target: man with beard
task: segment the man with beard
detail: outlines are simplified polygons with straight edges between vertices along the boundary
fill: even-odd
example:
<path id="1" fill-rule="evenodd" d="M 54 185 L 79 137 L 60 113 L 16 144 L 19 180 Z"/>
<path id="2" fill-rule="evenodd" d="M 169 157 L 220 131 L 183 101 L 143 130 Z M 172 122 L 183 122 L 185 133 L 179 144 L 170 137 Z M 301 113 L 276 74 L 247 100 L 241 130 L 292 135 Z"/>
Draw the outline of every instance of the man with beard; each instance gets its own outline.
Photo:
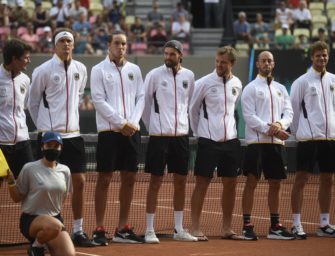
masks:
<path id="1" fill-rule="evenodd" d="M 264 51 L 259 54 L 256 64 L 258 71 L 258 76 L 244 88 L 241 99 L 243 116 L 246 124 L 245 131 L 245 138 L 247 145 L 243 166 L 243 172 L 247 179 L 244 189 L 242 201 L 243 219 L 243 233 L 246 240 L 258 240 L 251 221 L 251 213 L 253 205 L 254 192 L 263 171 L 265 177 L 268 181 L 269 186 L 268 199 L 268 204 L 270 212 L 271 225 L 267 237 L 269 239 L 291 240 L 295 238 L 280 224 L 278 211 L 279 207 L 280 184 L 282 179 L 286 179 L 286 162 L 284 158 L 284 142 L 289 136 L 285 130 L 290 126 L 293 117 L 293 113 L 289 97 L 286 88 L 272 79 L 272 74 L 275 64 L 273 56 L 269 51 Z"/>
<path id="2" fill-rule="evenodd" d="M 198 137 L 198 147 L 194 173 L 196 177 L 196 184 L 193 191 L 191 204 L 192 214 L 192 235 L 196 236 L 200 242 L 209 240 L 202 232 L 200 228 L 200 218 L 206 193 L 216 168 L 217 175 L 222 178 L 223 190 L 221 203 L 223 215 L 222 239 L 240 240 L 244 238 L 235 234 L 231 228 L 232 215 L 235 202 L 235 198 L 236 178 L 238 174 L 239 167 L 240 143 L 237 137 L 236 122 L 234 113 L 242 91 L 242 85 L 240 80 L 232 74 L 232 69 L 237 57 L 236 51 L 232 47 L 227 46 L 217 49 L 215 63 L 215 70 L 209 74 L 196 81 L 194 93 L 190 105 L 190 123 L 195 137 Z"/>
<path id="3" fill-rule="evenodd" d="M 116 230 L 113 238 L 113 242 L 124 243 L 142 243 L 143 239 L 137 236 L 127 224 L 137 172 L 138 158 L 140 147 L 140 141 L 139 122 L 143 112 L 144 104 L 144 90 L 141 72 L 138 66 L 126 60 L 127 46 L 127 38 L 124 32 L 116 31 L 109 36 L 108 51 L 108 56 L 101 62 L 92 68 L 91 75 L 91 86 L 92 98 L 96 108 L 96 117 L 98 136 L 97 155 L 96 153 L 98 177 L 95 194 L 96 225 L 96 229 L 93 234 L 94 242 L 99 245 L 107 245 L 108 241 L 105 235 L 104 218 L 106 208 L 107 196 L 108 191 L 113 172 L 120 171 L 121 183 L 119 194 L 120 207 L 118 228 Z"/>
<path id="4" fill-rule="evenodd" d="M 174 193 L 173 199 L 174 203 L 174 212 L 175 224 L 173 238 L 180 241 L 197 241 L 197 238 L 189 234 L 182 226 L 185 197 L 186 179 L 188 172 L 189 146 L 188 131 L 189 133 L 188 114 L 188 108 L 194 87 L 194 76 L 193 72 L 181 66 L 183 54 L 183 49 L 181 43 L 175 40 L 170 40 L 164 46 L 164 60 L 165 64 L 150 71 L 147 75 L 145 81 L 145 108 L 142 118 L 150 136 L 148 145 L 146 158 L 145 171 L 151 174 L 150 183 L 147 195 L 146 213 L 147 223 L 147 229 L 145 235 L 145 241 L 148 243 L 159 243 L 159 239 L 156 237 L 153 225 L 155 212 L 157 204 L 158 193 L 161 186 L 166 164 L 169 173 L 173 173 Z"/>
<path id="5" fill-rule="evenodd" d="M 324 42 L 317 41 L 310 48 L 310 54 L 312 62 L 312 66 L 307 73 L 301 76 L 293 83 L 291 91 L 291 99 L 294 115 L 291 130 L 298 142 L 297 149 L 297 170 L 291 196 L 291 200 L 293 216 L 293 222 L 292 233 L 299 239 L 306 239 L 306 234 L 303 229 L 300 218 L 303 200 L 304 187 L 313 171 L 313 167 L 317 162 L 320 174 L 319 192 L 318 196 L 320 212 L 320 226 L 316 233 L 319 237 L 335 237 L 335 227 L 330 224 L 330 206 L 332 199 L 332 190 L 335 168 L 334 156 L 335 154 L 335 123 L 334 118 L 335 114 L 334 103 L 335 75 L 326 71 L 326 67 L 329 60 L 329 46 Z"/>
<path id="6" fill-rule="evenodd" d="M 74 222 L 72 238 L 75 245 L 86 247 L 92 247 L 94 245 L 83 231 L 83 215 L 84 195 L 85 173 L 86 166 L 85 161 L 85 154 L 84 139 L 80 136 L 79 119 L 79 103 L 83 94 L 87 79 L 87 74 L 86 67 L 82 63 L 77 61 L 72 58 L 72 53 L 74 46 L 74 39 L 72 31 L 68 29 L 63 28 L 56 31 L 54 35 L 53 40 L 55 47 L 55 53 L 51 59 L 42 64 L 33 71 L 29 99 L 29 110 L 33 121 L 38 131 L 38 144 L 40 144 L 42 136 L 46 131 L 55 131 L 61 134 L 63 141 L 63 147 L 59 161 L 69 167 L 71 172 L 73 187 L 72 206 Z"/>

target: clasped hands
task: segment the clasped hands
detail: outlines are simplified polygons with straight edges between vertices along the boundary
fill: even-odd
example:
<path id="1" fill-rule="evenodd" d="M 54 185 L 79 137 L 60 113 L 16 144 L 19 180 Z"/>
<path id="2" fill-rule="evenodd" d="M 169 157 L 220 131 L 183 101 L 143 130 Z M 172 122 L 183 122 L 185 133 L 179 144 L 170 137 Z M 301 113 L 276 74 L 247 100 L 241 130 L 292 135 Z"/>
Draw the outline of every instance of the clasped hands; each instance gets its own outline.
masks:
<path id="1" fill-rule="evenodd" d="M 282 127 L 280 123 L 278 122 L 274 122 L 270 124 L 267 125 L 270 127 L 267 133 L 268 136 L 273 136 L 281 140 L 287 140 L 289 137 L 289 133 L 282 129 Z"/>
<path id="2" fill-rule="evenodd" d="M 123 136 L 133 136 L 137 130 L 137 127 L 136 127 L 130 123 L 128 122 L 127 122 L 120 131 Z"/>

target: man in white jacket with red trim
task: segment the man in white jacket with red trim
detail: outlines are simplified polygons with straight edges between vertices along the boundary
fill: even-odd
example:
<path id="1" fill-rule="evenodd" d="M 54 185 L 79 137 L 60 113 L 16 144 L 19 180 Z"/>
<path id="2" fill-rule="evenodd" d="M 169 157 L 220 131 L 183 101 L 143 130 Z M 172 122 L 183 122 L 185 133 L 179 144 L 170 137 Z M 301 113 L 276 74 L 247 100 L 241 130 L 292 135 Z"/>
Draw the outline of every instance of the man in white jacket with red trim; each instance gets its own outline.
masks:
<path id="1" fill-rule="evenodd" d="M 60 158 L 60 163 L 67 165 L 70 169 L 73 183 L 72 210 L 73 210 L 74 222 L 72 238 L 75 245 L 79 246 L 88 247 L 94 246 L 83 230 L 83 214 L 85 174 L 86 168 L 84 140 L 80 135 L 79 120 L 79 104 L 85 88 L 87 80 L 87 73 L 85 65 L 77 61 L 72 58 L 72 53 L 74 46 L 74 38 L 71 29 L 61 28 L 55 32 L 53 39 L 55 46 L 55 53 L 52 58 L 39 66 L 33 71 L 30 91 L 29 104 L 29 111 L 33 121 L 38 131 L 38 143 L 40 143 L 43 134 L 47 131 L 55 131 L 61 134 L 63 141 L 63 149 Z"/>
<path id="2" fill-rule="evenodd" d="M 270 213 L 271 224 L 267 238 L 271 239 L 290 240 L 295 238 L 280 224 L 279 217 L 279 202 L 280 184 L 282 179 L 286 179 L 286 162 L 284 154 L 284 142 L 289 136 L 285 130 L 290 126 L 293 117 L 293 113 L 289 97 L 286 88 L 272 79 L 272 71 L 275 65 L 273 56 L 269 51 L 264 51 L 259 54 L 256 64 L 259 73 L 256 78 L 247 85 L 243 90 L 241 99 L 243 116 L 246 124 L 245 131 L 245 139 L 248 146 L 245 154 L 243 166 L 243 172 L 247 179 L 244 189 L 242 202 L 243 214 L 243 233 L 246 240 L 258 240 L 251 221 L 251 214 L 253 203 L 254 192 L 262 173 L 269 183 L 268 202 Z"/>
<path id="3" fill-rule="evenodd" d="M 182 45 L 179 41 L 171 40 L 166 43 L 164 47 L 164 60 L 165 64 L 150 71 L 147 75 L 145 81 L 145 109 L 142 118 L 150 136 L 148 145 L 146 158 L 145 171 L 151 174 L 150 183 L 147 195 L 146 215 L 147 219 L 147 229 L 145 235 L 145 241 L 148 243 L 160 243 L 155 234 L 153 225 L 155 212 L 157 204 L 158 193 L 162 183 L 165 167 L 167 164 L 168 172 L 173 173 L 174 181 L 174 194 L 173 199 L 174 205 L 175 231 L 173 236 L 175 240 L 186 241 L 197 241 L 197 239 L 189 234 L 182 226 L 185 197 L 186 179 L 188 171 L 189 149 L 189 142 L 188 135 L 189 131 L 188 114 L 188 108 L 194 87 L 194 76 L 193 72 L 181 66 L 183 51 Z"/>
<path id="4" fill-rule="evenodd" d="M 192 215 L 192 235 L 196 236 L 200 242 L 209 240 L 202 232 L 200 228 L 200 218 L 206 193 L 216 168 L 217 176 L 221 177 L 223 188 L 221 204 L 222 210 L 222 239 L 240 240 L 244 238 L 237 235 L 231 228 L 232 215 L 235 203 L 236 187 L 236 181 L 240 164 L 240 142 L 237 137 L 237 132 L 235 116 L 235 110 L 242 91 L 242 86 L 241 81 L 237 77 L 233 75 L 232 70 L 237 58 L 237 54 L 234 48 L 227 46 L 217 49 L 215 61 L 215 70 L 211 73 L 196 81 L 194 94 L 193 94 L 190 106 L 190 122 L 194 136 L 198 138 L 198 147 L 194 173 L 196 177 L 196 184 L 193 191 L 191 203 Z"/>
<path id="5" fill-rule="evenodd" d="M 298 239 L 305 239 L 306 235 L 301 224 L 301 213 L 303 198 L 304 187 L 313 171 L 315 165 L 317 162 L 320 173 L 319 193 L 320 221 L 320 226 L 316 233 L 319 237 L 335 237 L 335 227 L 330 224 L 330 207 L 332 196 L 332 190 L 335 168 L 335 160 L 334 162 L 335 149 L 335 75 L 326 71 L 326 67 L 329 60 L 329 46 L 325 43 L 320 41 L 313 44 L 310 48 L 310 54 L 312 62 L 312 66 L 307 73 L 302 75 L 293 83 L 291 91 L 291 98 L 294 115 L 291 130 L 298 142 L 297 149 L 297 169 L 295 181 L 292 191 L 291 197 L 293 217 L 293 224 L 292 231 Z"/>
<path id="6" fill-rule="evenodd" d="M 139 122 L 143 112 L 144 104 L 144 89 L 141 71 L 138 66 L 126 60 L 127 46 L 127 38 L 124 32 L 116 31 L 109 38 L 109 52 L 107 58 L 92 68 L 91 75 L 91 89 L 92 97 L 96 110 L 96 118 L 98 134 L 97 156 L 97 165 L 98 177 L 95 196 L 96 223 L 97 227 L 93 234 L 94 242 L 99 245 L 107 245 L 108 241 L 105 234 L 104 219 L 108 191 L 113 172 L 120 171 L 121 180 L 121 184 L 119 192 L 120 208 L 119 217 L 119 223 L 114 235 L 113 242 L 126 243 L 142 243 L 143 239 L 137 236 L 127 224 L 133 193 L 136 178 L 141 139 L 140 134 Z"/>

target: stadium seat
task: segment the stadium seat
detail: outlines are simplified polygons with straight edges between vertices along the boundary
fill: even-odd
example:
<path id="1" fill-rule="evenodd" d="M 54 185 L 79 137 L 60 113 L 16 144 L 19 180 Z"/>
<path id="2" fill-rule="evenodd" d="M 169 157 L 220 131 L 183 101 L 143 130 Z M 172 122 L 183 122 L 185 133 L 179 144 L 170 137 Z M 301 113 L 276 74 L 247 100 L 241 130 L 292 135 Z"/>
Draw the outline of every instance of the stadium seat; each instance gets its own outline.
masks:
<path id="1" fill-rule="evenodd" d="M 323 15 L 322 10 L 318 9 L 314 9 L 310 10 L 310 12 L 312 17 L 315 16 L 322 15 L 322 13 Z"/>
<path id="2" fill-rule="evenodd" d="M 327 24 L 327 20 L 326 16 L 319 15 L 317 16 L 313 16 L 312 19 L 312 24 L 314 30 L 314 28 L 325 27 Z"/>
<path id="3" fill-rule="evenodd" d="M 318 29 L 320 28 L 316 28 L 312 30 L 312 38 L 314 38 L 318 37 Z M 328 30 L 325 26 L 324 28 L 326 37 L 327 35 L 328 37 Z"/>
<path id="4" fill-rule="evenodd" d="M 130 26 L 135 23 L 135 16 L 131 15 L 127 15 L 125 21 L 128 26 Z"/>
<path id="5" fill-rule="evenodd" d="M 275 37 L 281 35 L 282 35 L 282 30 L 283 29 L 279 28 L 275 30 Z M 287 32 L 287 34 L 291 35 L 291 31 L 290 28 Z"/>
<path id="6" fill-rule="evenodd" d="M 329 20 L 333 20 L 333 19 L 335 16 L 335 9 L 331 9 L 327 10 L 327 16 Z"/>
<path id="7" fill-rule="evenodd" d="M 323 11 L 324 9 L 324 4 L 320 2 L 311 2 L 309 5 L 309 9 L 312 10 L 318 9 L 319 10 Z"/>
<path id="8" fill-rule="evenodd" d="M 235 46 L 236 49 L 238 53 L 239 57 L 247 57 L 249 54 L 249 47 L 248 43 L 241 42 L 237 42 Z"/>
<path id="9" fill-rule="evenodd" d="M 330 10 L 334 10 L 335 8 L 335 3 L 333 2 L 329 3 L 328 2 L 326 8 L 327 12 Z"/>
<path id="10" fill-rule="evenodd" d="M 42 9 L 45 10 L 50 11 L 50 10 L 52 7 L 52 5 L 50 1 L 44 1 L 46 0 L 42 1 Z"/>
<path id="11" fill-rule="evenodd" d="M 302 34 L 308 38 L 310 38 L 310 33 L 309 29 L 305 28 L 297 28 L 295 29 L 294 30 L 293 34 L 296 38 L 297 37 Z"/>
<path id="12" fill-rule="evenodd" d="M 103 7 L 101 3 L 96 2 L 92 2 L 91 1 L 89 10 L 91 10 L 93 14 L 93 15 L 97 15 L 102 13 L 103 11 Z"/>

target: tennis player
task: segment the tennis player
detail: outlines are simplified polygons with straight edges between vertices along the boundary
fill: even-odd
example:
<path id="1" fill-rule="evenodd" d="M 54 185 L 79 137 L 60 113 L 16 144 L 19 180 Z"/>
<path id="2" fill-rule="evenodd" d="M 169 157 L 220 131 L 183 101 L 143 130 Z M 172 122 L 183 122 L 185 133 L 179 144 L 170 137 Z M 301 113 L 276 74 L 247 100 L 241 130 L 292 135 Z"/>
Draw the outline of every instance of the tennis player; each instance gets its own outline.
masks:
<path id="1" fill-rule="evenodd" d="M 218 177 L 222 177 L 223 190 L 221 204 L 223 215 L 222 239 L 240 240 L 244 238 L 237 235 L 231 228 L 232 215 L 235 202 L 235 198 L 236 178 L 238 174 L 240 162 L 240 142 L 237 137 L 236 121 L 234 113 L 242 91 L 242 86 L 241 82 L 237 77 L 233 75 L 232 70 L 237 58 L 236 51 L 231 47 L 227 46 L 217 49 L 215 61 L 215 70 L 211 73 L 203 77 L 196 81 L 195 87 L 190 106 L 190 122 L 194 136 L 198 138 L 198 147 L 194 173 L 196 177 L 196 184 L 193 191 L 191 203 L 192 225 L 192 235 L 197 237 L 199 241 L 207 241 L 208 239 L 202 232 L 200 226 L 200 218 L 206 193 L 216 168 Z"/>
<path id="2" fill-rule="evenodd" d="M 31 147 L 31 143 L 29 137 L 28 128 L 26 124 L 26 116 L 24 110 L 26 106 L 30 80 L 28 76 L 21 71 L 25 71 L 27 66 L 30 62 L 30 55 L 31 47 L 22 41 L 14 39 L 6 42 L 2 50 L 3 54 L 3 63 L 0 67 L 0 132 L 0 147 L 15 177 L 17 177 L 25 163 L 29 162 L 34 160 Z"/>
<path id="3" fill-rule="evenodd" d="M 289 240 L 294 239 L 293 235 L 287 231 L 285 227 L 280 224 L 279 217 L 280 184 L 282 179 L 286 179 L 286 166 L 284 142 L 289 136 L 285 130 L 290 126 L 293 117 L 293 113 L 289 97 L 286 88 L 272 79 L 272 72 L 275 66 L 273 55 L 268 51 L 263 51 L 258 56 L 256 63 L 258 70 L 258 76 L 244 88 L 241 99 L 243 116 L 246 124 L 245 131 L 245 137 L 247 145 L 243 166 L 243 172 L 247 179 L 244 189 L 242 201 L 243 215 L 243 233 L 246 240 L 258 240 L 258 237 L 251 222 L 251 213 L 253 205 L 254 192 L 258 182 L 263 172 L 269 184 L 268 203 L 270 214 L 271 225 L 267 237 L 268 239 Z"/>
<path id="4" fill-rule="evenodd" d="M 47 247 L 51 255 L 59 255 L 70 256 L 75 255 L 75 250 L 68 232 L 66 232 L 61 215 L 61 208 L 66 196 L 72 191 L 71 174 L 68 167 L 57 162 L 62 149 L 63 142 L 59 133 L 53 132 L 46 132 L 41 141 L 41 147 L 43 158 L 34 162 L 27 163 L 23 168 L 16 181 L 12 172 L 8 171 L 7 181 L 10 195 L 14 202 L 21 202 L 22 213 L 20 219 L 20 231 L 31 243 L 28 252 L 28 256 L 44 256 L 45 247 Z"/>
<path id="5" fill-rule="evenodd" d="M 32 82 L 30 90 L 29 105 L 29 110 L 33 121 L 39 133 L 38 137 L 38 141 L 40 141 L 42 134 L 49 130 L 58 131 L 61 135 L 64 143 L 62 152 L 60 156 L 60 162 L 68 166 L 71 170 L 73 186 L 72 205 L 74 220 L 72 239 L 77 246 L 91 247 L 95 245 L 88 238 L 83 229 L 83 208 L 85 176 L 85 151 L 83 138 L 80 136 L 79 123 L 79 104 L 83 94 L 87 79 L 87 74 L 86 67 L 80 62 L 73 60 L 72 53 L 74 46 L 74 39 L 72 31 L 68 29 L 60 29 L 55 32 L 53 39 L 55 46 L 55 53 L 52 58 L 33 70 Z"/>
<path id="6" fill-rule="evenodd" d="M 147 202 L 146 206 L 147 228 L 145 235 L 145 241 L 148 243 L 159 243 L 159 240 L 155 234 L 153 225 L 157 202 L 158 193 L 162 183 L 165 167 L 167 164 L 168 172 L 173 173 L 174 185 L 174 193 L 173 197 L 174 207 L 175 229 L 173 236 L 174 240 L 185 241 L 197 241 L 197 238 L 191 235 L 183 227 L 183 213 L 185 198 L 186 177 L 188 172 L 189 144 L 188 134 L 189 130 L 188 117 L 188 108 L 194 87 L 194 76 L 193 72 L 181 66 L 183 51 L 182 45 L 179 41 L 171 40 L 166 43 L 164 47 L 164 60 L 165 64 L 150 71 L 145 78 L 145 109 L 142 118 L 150 136 L 147 151 L 145 167 L 145 171 L 151 174 L 149 188 L 147 192 Z"/>
<path id="7" fill-rule="evenodd" d="M 127 38 L 124 32 L 117 31 L 110 34 L 108 48 L 109 46 L 108 56 L 101 62 L 92 68 L 91 75 L 91 88 L 92 98 L 96 108 L 96 118 L 98 134 L 97 155 L 97 164 L 98 178 L 96 186 L 95 199 L 96 221 L 97 227 L 93 234 L 94 242 L 99 245 L 107 245 L 106 231 L 104 225 L 104 218 L 105 214 L 108 190 L 113 173 L 119 169 L 122 182 L 119 191 L 120 206 L 118 227 L 114 233 L 113 242 L 126 243 L 144 243 L 143 238 L 137 236 L 127 223 L 130 209 L 137 172 L 138 158 L 140 147 L 140 130 L 139 122 L 143 112 L 144 106 L 144 90 L 143 81 L 140 68 L 136 65 L 126 60 L 127 46 Z"/>
<path id="8" fill-rule="evenodd" d="M 303 201 L 304 187 L 313 171 L 313 167 L 318 164 L 320 175 L 319 191 L 320 225 L 316 233 L 320 237 L 335 237 L 335 227 L 330 224 L 330 205 L 332 201 L 332 190 L 335 168 L 334 156 L 335 154 L 335 95 L 335 75 L 326 71 L 326 67 L 329 60 L 329 46 L 325 43 L 319 41 L 310 46 L 310 54 L 312 62 L 312 66 L 307 73 L 299 77 L 293 84 L 291 90 L 291 100 L 294 112 L 294 118 L 291 126 L 291 130 L 298 142 L 297 151 L 297 170 L 291 196 L 293 219 L 292 233 L 299 239 L 306 239 L 306 234 L 301 223 L 301 210 Z"/>

